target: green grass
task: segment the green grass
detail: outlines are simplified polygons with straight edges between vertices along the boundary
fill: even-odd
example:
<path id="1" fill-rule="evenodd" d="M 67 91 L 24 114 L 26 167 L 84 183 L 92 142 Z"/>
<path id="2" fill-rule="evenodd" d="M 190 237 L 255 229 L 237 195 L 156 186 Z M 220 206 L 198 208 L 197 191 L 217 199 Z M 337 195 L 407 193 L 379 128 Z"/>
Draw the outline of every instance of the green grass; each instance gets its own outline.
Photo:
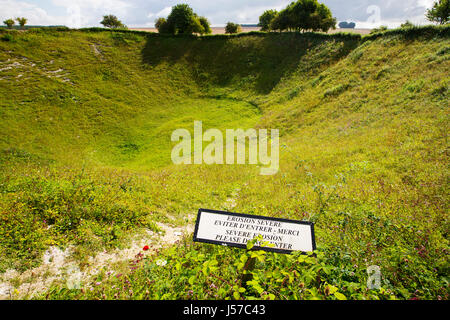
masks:
<path id="1" fill-rule="evenodd" d="M 201 207 L 227 210 L 226 198 L 235 197 L 236 212 L 315 221 L 318 257 L 305 260 L 297 255 L 266 254 L 259 257 L 254 282 L 247 284 L 232 283 L 243 267 L 235 261 L 245 261 L 253 252 L 192 243 L 190 239 L 156 254 L 138 258 L 133 269 L 121 270 L 127 277 L 108 277 L 105 272 L 92 282 L 102 282 L 91 291 L 87 282 L 83 291 L 69 290 L 60 282 L 40 298 L 80 298 L 225 299 L 229 298 L 324 299 L 366 299 L 391 298 L 448 299 L 448 99 L 449 49 L 448 27 L 425 27 L 365 36 L 282 33 L 250 33 L 237 36 L 171 37 L 139 32 L 115 32 L 87 29 L 78 31 L 36 30 L 12 33 L 13 41 L 0 41 L 0 115 L 0 235 L 1 271 L 11 268 L 22 270 L 38 265 L 43 251 L 50 246 L 75 244 L 81 266 L 92 252 L 125 245 L 132 235 L 143 229 L 157 230 L 156 221 L 182 224 Z M 282 146 L 279 174 L 267 177 L 260 176 L 258 168 L 250 165 L 222 166 L 173 166 L 170 160 L 170 133 L 177 128 L 193 129 L 193 120 L 202 120 L 205 128 L 279 128 Z M 367 266 L 380 265 L 383 277 L 382 290 L 366 290 Z M 154 263 L 160 258 L 169 262 L 162 268 Z"/>

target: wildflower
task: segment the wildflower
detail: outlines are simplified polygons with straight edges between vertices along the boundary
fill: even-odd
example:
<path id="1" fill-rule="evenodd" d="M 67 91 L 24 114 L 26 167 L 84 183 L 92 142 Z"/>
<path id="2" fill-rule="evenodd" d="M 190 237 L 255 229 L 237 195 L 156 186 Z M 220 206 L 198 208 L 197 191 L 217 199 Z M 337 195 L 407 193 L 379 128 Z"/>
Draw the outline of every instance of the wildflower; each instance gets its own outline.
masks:
<path id="1" fill-rule="evenodd" d="M 149 246 L 147 245 L 143 247 L 144 252 L 145 251 L 149 250 Z"/>
<path id="2" fill-rule="evenodd" d="M 166 265 L 167 263 L 167 261 L 163 259 L 160 259 L 156 261 L 156 265 L 161 266 L 161 267 Z"/>

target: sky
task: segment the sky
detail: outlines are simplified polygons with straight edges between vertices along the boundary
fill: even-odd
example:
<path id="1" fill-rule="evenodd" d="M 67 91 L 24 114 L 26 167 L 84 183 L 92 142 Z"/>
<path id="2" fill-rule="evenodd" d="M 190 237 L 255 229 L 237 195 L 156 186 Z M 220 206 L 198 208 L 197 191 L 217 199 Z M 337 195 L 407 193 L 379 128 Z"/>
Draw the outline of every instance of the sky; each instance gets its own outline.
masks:
<path id="1" fill-rule="evenodd" d="M 293 0 L 213 0 L 130 0 L 0 0 L 0 21 L 10 18 L 21 17 L 27 17 L 29 25 L 63 25 L 74 28 L 99 26 L 103 15 L 111 14 L 115 15 L 130 28 L 143 27 L 153 27 L 157 17 L 168 17 L 172 6 L 181 3 L 188 3 L 198 15 L 207 17 L 213 26 L 223 26 L 229 21 L 244 24 L 254 24 L 258 22 L 258 18 L 265 10 L 272 9 L 280 10 L 288 5 Z M 357 28 L 371 28 L 383 25 L 390 27 L 396 27 L 407 20 L 417 24 L 428 24 L 424 16 L 427 8 L 431 7 L 435 0 L 318 0 L 329 7 L 338 21 L 350 21 L 355 22 Z"/>

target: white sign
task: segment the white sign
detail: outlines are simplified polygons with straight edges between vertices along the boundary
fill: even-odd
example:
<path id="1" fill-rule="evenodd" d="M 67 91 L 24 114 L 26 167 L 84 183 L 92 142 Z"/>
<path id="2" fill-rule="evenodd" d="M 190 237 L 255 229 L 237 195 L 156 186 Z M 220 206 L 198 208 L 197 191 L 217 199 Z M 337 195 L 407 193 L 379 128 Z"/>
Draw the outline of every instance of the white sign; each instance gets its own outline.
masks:
<path id="1" fill-rule="evenodd" d="M 256 249 L 285 253 L 289 253 L 293 251 L 311 252 L 315 250 L 314 226 L 311 222 L 291 220 L 249 215 L 205 209 L 200 209 L 198 213 L 194 234 L 194 241 L 233 246 L 235 247 L 246 248 L 246 243 L 261 234 L 263 240 L 273 245 L 270 247 L 260 247 L 258 242 L 254 245 Z"/>

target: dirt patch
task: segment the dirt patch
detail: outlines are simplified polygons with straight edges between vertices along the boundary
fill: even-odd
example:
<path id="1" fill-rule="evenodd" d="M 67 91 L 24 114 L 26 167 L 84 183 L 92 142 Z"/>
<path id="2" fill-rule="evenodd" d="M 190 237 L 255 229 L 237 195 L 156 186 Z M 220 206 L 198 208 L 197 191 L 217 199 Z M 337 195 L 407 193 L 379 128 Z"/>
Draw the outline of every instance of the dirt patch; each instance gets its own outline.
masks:
<path id="1" fill-rule="evenodd" d="M 68 72 L 61 68 L 54 69 L 50 69 L 54 61 L 52 60 L 46 63 L 44 62 L 33 62 L 28 58 L 21 56 L 13 56 L 5 61 L 0 62 L 0 80 L 10 80 L 14 79 L 17 81 L 23 81 L 28 79 L 32 76 L 36 74 L 40 74 L 52 79 L 57 79 L 63 82 L 73 85 Z M 11 72 L 14 71 L 21 72 L 17 75 Z"/>
<path id="2" fill-rule="evenodd" d="M 103 61 L 104 59 L 104 57 L 102 52 L 99 48 L 99 45 L 95 44 L 90 44 L 90 46 L 94 53 L 98 58 Z"/>
<path id="3" fill-rule="evenodd" d="M 65 281 L 67 285 L 76 287 L 80 282 L 87 283 L 97 274 L 102 270 L 111 270 L 108 272 L 115 273 L 109 268 L 117 263 L 131 261 L 146 245 L 152 251 L 175 243 L 185 235 L 193 232 L 194 227 L 191 223 L 181 227 L 173 227 L 167 224 L 157 223 L 158 227 L 163 231 L 158 233 L 148 230 L 131 242 L 128 248 L 101 252 L 89 258 L 89 265 L 81 272 L 77 262 L 70 258 L 74 248 L 70 246 L 63 250 L 56 247 L 49 248 L 43 255 L 42 263 L 39 267 L 19 273 L 15 270 L 7 270 L 4 274 L 0 274 L 0 300 L 30 298 L 40 293 L 44 292 L 56 281 L 60 282 Z"/>
<path id="4" fill-rule="evenodd" d="M 8 270 L 2 275 L 0 275 L 0 299 L 10 299 L 19 298 L 25 295 L 32 295 L 33 293 L 40 292 L 49 287 L 55 280 L 59 280 L 64 274 L 64 269 L 67 265 L 70 256 L 71 248 L 66 248 L 64 251 L 56 247 L 50 247 L 43 255 L 42 263 L 39 267 L 19 273 L 15 270 Z"/>

